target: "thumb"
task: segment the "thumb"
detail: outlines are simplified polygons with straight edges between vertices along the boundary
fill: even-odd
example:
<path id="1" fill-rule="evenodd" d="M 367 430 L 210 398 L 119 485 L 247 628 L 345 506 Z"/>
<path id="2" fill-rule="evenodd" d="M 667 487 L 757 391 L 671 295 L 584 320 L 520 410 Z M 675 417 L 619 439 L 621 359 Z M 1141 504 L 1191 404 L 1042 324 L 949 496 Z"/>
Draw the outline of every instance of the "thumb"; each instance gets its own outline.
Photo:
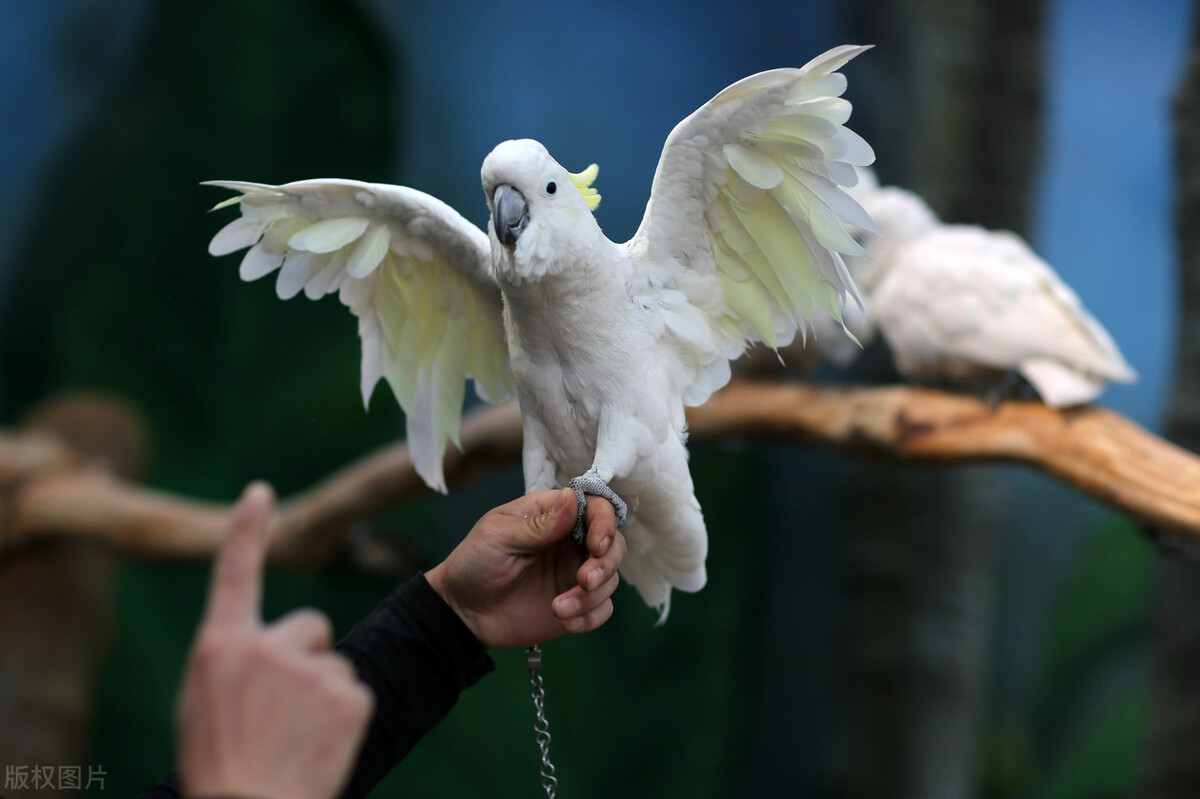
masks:
<path id="1" fill-rule="evenodd" d="M 565 538 L 574 527 L 577 516 L 577 498 L 573 489 L 566 488 L 556 491 L 547 491 L 527 497 L 536 501 L 536 511 L 522 518 L 524 543 L 533 551 L 544 549 Z"/>

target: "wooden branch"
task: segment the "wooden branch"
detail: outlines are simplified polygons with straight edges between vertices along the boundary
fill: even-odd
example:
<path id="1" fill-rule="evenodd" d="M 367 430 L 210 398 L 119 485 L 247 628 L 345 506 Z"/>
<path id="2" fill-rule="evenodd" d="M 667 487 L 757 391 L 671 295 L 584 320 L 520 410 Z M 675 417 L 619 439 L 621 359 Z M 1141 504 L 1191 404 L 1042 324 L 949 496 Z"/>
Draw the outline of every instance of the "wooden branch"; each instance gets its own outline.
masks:
<path id="1" fill-rule="evenodd" d="M 1037 402 L 1009 402 L 993 408 L 974 398 L 909 387 L 839 388 L 736 380 L 688 416 L 693 442 L 736 437 L 807 444 L 916 462 L 1009 461 L 1027 463 L 1161 532 L 1200 538 L 1200 459 L 1142 429 L 1113 412 L 1095 405 L 1058 413 Z M 197 502 L 130 485 L 99 468 L 81 465 L 71 452 L 44 439 L 0 437 L 0 551 L 54 535 L 100 540 L 119 550 L 146 557 L 195 558 L 212 554 L 223 532 L 229 511 L 227 505 Z M 344 468 L 312 488 L 283 502 L 272 532 L 272 559 L 283 565 L 300 566 L 321 562 L 353 522 L 373 517 L 426 489 L 413 470 L 407 448 L 399 443 Z M 515 405 L 485 408 L 469 415 L 461 430 L 462 452 L 451 450 L 446 467 L 450 485 L 519 458 L 521 434 L 519 413 Z"/>
<path id="2" fill-rule="evenodd" d="M 109 653 L 114 625 L 116 564 L 113 553 L 79 540 L 63 539 L 49 545 L 31 548 L 0 563 L 0 674 L 0 719 L 0 764 L 88 763 L 89 741 L 95 711 L 97 679 Z M 147 427 L 137 409 L 111 396 L 76 392 L 44 403 L 23 420 L 22 429 L 29 434 L 23 463 L 6 463 L 27 475 L 48 467 L 65 452 L 60 440 L 71 447 L 67 462 L 77 464 L 81 456 L 103 461 L 115 473 L 135 480 L 145 473 L 150 449 Z M 55 795 L 53 791 L 16 791 L 16 796 Z"/>
<path id="3" fill-rule="evenodd" d="M 1005 402 L 994 408 L 972 397 L 910 387 L 834 388 L 795 384 L 779 386 L 738 380 L 687 416 L 694 440 L 731 436 L 820 445 L 829 448 L 924 463 L 954 463 L 972 461 L 1006 461 L 1024 463 L 1060 479 L 1068 485 L 1160 532 L 1200 539 L 1200 458 L 1150 433 L 1114 411 L 1094 405 L 1059 412 L 1037 402 Z"/>
<path id="4" fill-rule="evenodd" d="M 67 536 L 101 541 L 120 551 L 143 557 L 187 559 L 209 557 L 215 550 L 228 523 L 229 505 L 200 502 L 132 485 L 93 464 L 84 464 L 66 447 L 44 437 L 0 437 L 0 553 L 42 538 Z M 321 562 L 355 521 L 372 518 L 427 488 L 413 470 L 407 447 L 397 443 L 339 471 L 307 491 L 282 501 L 271 531 L 271 561 L 290 567 L 302 567 Z M 460 436 L 464 449 L 447 457 L 446 474 L 451 484 L 519 456 L 521 435 L 519 411 L 515 404 L 487 409 L 464 420 Z"/>

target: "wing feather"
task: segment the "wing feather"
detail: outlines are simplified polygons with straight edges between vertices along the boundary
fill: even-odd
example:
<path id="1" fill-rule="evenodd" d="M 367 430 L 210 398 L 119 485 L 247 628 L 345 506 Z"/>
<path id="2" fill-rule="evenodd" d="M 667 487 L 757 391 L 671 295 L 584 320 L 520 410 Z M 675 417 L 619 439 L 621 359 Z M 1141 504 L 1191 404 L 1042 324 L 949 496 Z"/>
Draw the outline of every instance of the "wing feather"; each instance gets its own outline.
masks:
<path id="1" fill-rule="evenodd" d="M 478 393 L 489 402 L 504 401 L 515 394 L 503 331 L 499 290 L 490 282 L 487 236 L 437 199 L 409 188 L 342 180 L 314 180 L 276 186 L 228 181 L 209 183 L 241 193 L 218 207 L 239 203 L 242 215 L 219 231 L 208 248 L 216 256 L 249 247 L 238 271 L 243 280 L 257 280 L 277 270 L 276 293 L 283 300 L 303 293 L 312 300 L 334 292 L 357 318 L 362 348 L 361 392 L 365 406 L 380 378 L 386 380 L 406 415 L 407 434 L 415 469 L 432 488 L 445 491 L 442 463 L 447 440 L 457 443 L 467 377 L 474 379 Z"/>
<path id="2" fill-rule="evenodd" d="M 868 48 L 848 45 L 825 52 L 801 68 L 772 70 L 751 76 L 728 87 L 677 126 L 664 145 L 644 220 L 628 246 L 639 274 L 631 293 L 647 307 L 664 307 L 667 316 L 660 331 L 682 355 L 676 381 L 690 405 L 701 402 L 727 379 L 728 371 L 714 365 L 742 353 L 748 341 L 760 340 L 774 347 L 790 342 L 798 331 L 804 339 L 814 318 L 828 314 L 841 325 L 845 303 L 863 303 L 841 256 L 866 254 L 845 229 L 846 223 L 874 231 L 869 214 L 841 188 L 857 183 L 856 166 L 870 164 L 875 157 L 868 143 L 844 125 L 852 110 L 842 97 L 847 79 L 835 70 Z M 663 300 L 664 292 L 682 292 L 687 302 Z M 708 328 L 700 334 L 698 321 Z"/>
<path id="3" fill-rule="evenodd" d="M 209 246 L 209 253 L 215 256 L 223 256 L 251 246 L 258 241 L 263 231 L 261 226 L 253 220 L 240 216 L 221 229 L 212 240 Z"/>

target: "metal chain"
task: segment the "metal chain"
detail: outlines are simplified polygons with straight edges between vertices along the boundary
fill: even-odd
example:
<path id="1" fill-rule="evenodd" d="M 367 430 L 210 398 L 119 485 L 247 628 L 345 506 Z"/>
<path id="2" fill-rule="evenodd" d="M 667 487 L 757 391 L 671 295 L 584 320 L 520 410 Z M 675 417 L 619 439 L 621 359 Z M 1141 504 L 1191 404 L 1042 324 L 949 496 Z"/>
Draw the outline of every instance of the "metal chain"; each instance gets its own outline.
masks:
<path id="1" fill-rule="evenodd" d="M 548 799 L 555 799 L 557 784 L 554 767 L 549 758 L 549 748 L 551 737 L 549 730 L 549 725 L 544 712 L 545 693 L 541 671 L 541 651 L 536 644 L 527 649 L 526 667 L 530 675 L 532 696 L 535 712 L 534 733 L 541 756 L 541 782 Z"/>

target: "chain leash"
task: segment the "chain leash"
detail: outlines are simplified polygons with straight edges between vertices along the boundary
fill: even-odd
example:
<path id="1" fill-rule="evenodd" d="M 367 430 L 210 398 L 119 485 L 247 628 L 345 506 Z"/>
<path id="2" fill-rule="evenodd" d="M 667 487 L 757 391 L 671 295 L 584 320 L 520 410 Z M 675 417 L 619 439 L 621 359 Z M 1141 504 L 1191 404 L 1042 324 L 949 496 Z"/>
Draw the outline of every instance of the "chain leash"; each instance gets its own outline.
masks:
<path id="1" fill-rule="evenodd" d="M 541 758 L 540 772 L 542 785 L 548 799 L 555 799 L 557 780 L 554 767 L 549 758 L 549 747 L 551 739 L 548 721 L 545 715 L 545 691 L 541 674 L 542 666 L 541 661 L 542 651 L 536 644 L 529 647 L 526 652 L 526 667 L 530 675 L 532 696 L 535 712 L 534 731 Z"/>

